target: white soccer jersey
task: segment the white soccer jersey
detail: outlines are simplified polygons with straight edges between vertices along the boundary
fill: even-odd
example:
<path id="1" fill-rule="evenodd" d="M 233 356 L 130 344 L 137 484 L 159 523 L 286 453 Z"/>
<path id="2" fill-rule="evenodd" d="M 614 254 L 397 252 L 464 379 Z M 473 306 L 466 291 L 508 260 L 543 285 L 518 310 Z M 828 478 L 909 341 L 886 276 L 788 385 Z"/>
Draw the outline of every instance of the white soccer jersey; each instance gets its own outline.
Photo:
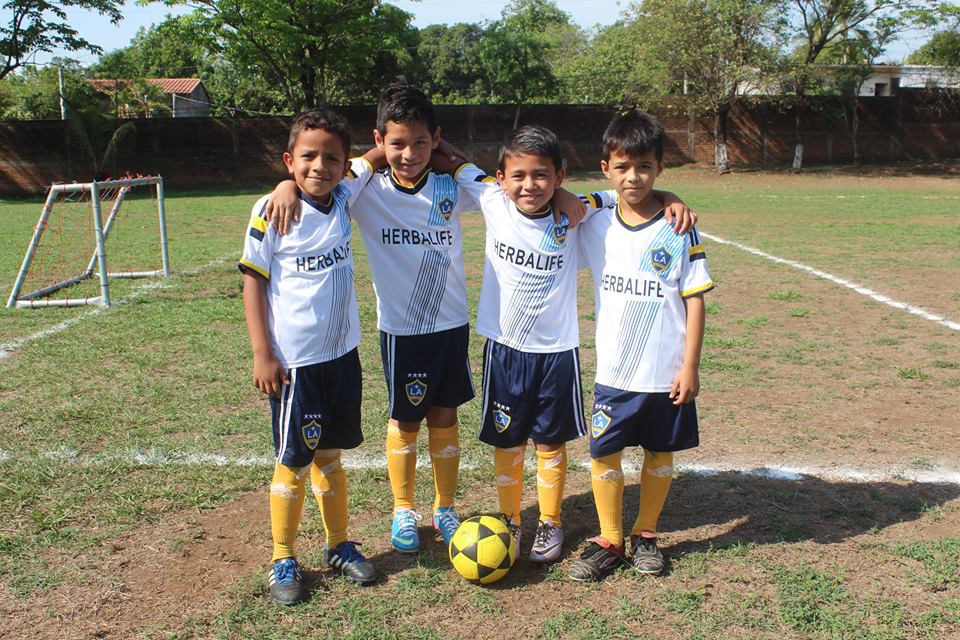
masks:
<path id="1" fill-rule="evenodd" d="M 354 178 L 346 178 L 333 190 L 329 204 L 316 203 L 305 194 L 301 194 L 302 220 L 293 224 L 286 235 L 280 236 L 264 217 L 263 211 L 269 195 L 261 198 L 254 204 L 239 268 L 252 270 L 268 279 L 267 292 L 269 333 L 272 350 L 286 369 L 329 361 L 346 354 L 358 345 L 360 337 L 359 317 L 354 287 L 354 264 L 351 240 L 350 206 L 373 173 L 366 161 L 354 159 Z"/>
<path id="2" fill-rule="evenodd" d="M 705 292 L 715 287 L 708 273 L 706 257 L 695 228 L 680 236 L 664 221 L 662 212 L 646 223 L 631 227 L 620 218 L 619 203 L 602 194 L 592 194 L 593 204 L 605 205 L 580 226 L 580 265 L 590 267 L 594 278 L 596 302 L 596 323 L 597 383 L 625 391 L 642 392 L 667 392 L 683 363 L 685 341 L 686 317 L 683 298 Z"/>
<path id="3" fill-rule="evenodd" d="M 391 170 L 375 174 L 357 201 L 352 213 L 361 232 L 368 255 L 377 302 L 378 323 L 380 330 L 393 335 L 418 335 L 451 329 L 469 323 L 460 218 L 462 213 L 477 208 L 471 198 L 460 192 L 453 177 L 428 171 L 413 188 L 404 187 L 395 181 Z"/>
<path id="4" fill-rule="evenodd" d="M 538 353 L 561 352 L 577 347 L 579 343 L 576 294 L 577 251 L 578 228 L 569 229 L 565 215 L 561 224 L 555 224 L 552 209 L 542 214 L 527 214 L 519 210 L 495 180 L 470 163 L 456 171 L 457 184 L 477 197 L 486 225 L 485 263 L 476 328 L 478 333 L 497 342 L 523 352 Z"/>

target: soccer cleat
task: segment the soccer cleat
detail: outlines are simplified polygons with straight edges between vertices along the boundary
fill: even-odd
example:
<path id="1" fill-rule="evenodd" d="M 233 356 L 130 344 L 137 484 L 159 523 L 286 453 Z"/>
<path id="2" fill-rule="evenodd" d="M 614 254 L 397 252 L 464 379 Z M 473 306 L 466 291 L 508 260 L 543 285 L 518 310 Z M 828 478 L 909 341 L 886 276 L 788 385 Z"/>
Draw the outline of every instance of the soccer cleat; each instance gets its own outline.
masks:
<path id="1" fill-rule="evenodd" d="M 445 547 L 449 549 L 450 541 L 456 531 L 460 525 L 460 521 L 455 511 L 452 507 L 439 507 L 436 511 L 433 517 L 433 526 L 441 535 L 443 539 Z"/>
<path id="2" fill-rule="evenodd" d="M 652 575 L 658 575 L 663 571 L 665 564 L 664 558 L 657 546 L 657 542 L 655 537 L 631 536 L 632 565 L 634 569 L 643 574 Z"/>
<path id="3" fill-rule="evenodd" d="M 520 557 L 520 552 L 522 532 L 521 527 L 513 522 L 513 519 L 505 514 L 501 513 L 500 516 L 501 521 L 506 525 L 514 543 L 514 564 Z"/>
<path id="4" fill-rule="evenodd" d="M 590 543 L 578 559 L 572 562 L 568 571 L 568 575 L 572 580 L 588 582 L 600 580 L 618 567 L 624 560 L 622 547 L 616 547 L 607 541 L 599 537 L 590 539 Z"/>
<path id="5" fill-rule="evenodd" d="M 289 557 L 274 561 L 269 574 L 270 593 L 275 603 L 284 606 L 288 606 L 300 603 L 305 599 L 306 591 L 302 583 L 302 576 L 295 558 Z"/>
<path id="6" fill-rule="evenodd" d="M 395 512 L 392 524 L 391 537 L 391 543 L 394 549 L 403 553 L 415 553 L 420 551 L 420 542 L 418 532 L 418 524 L 422 517 L 415 509 L 400 509 Z"/>
<path id="7" fill-rule="evenodd" d="M 553 562 L 559 559 L 561 553 L 564 540 L 563 528 L 554 525 L 551 520 L 545 520 L 539 522 L 535 535 L 529 558 L 531 562 L 546 563 Z"/>
<path id="8" fill-rule="evenodd" d="M 360 544 L 349 540 L 339 544 L 333 549 L 325 548 L 325 560 L 328 566 L 338 571 L 351 580 L 362 585 L 372 584 L 377 578 L 376 571 L 371 561 L 355 548 Z"/>

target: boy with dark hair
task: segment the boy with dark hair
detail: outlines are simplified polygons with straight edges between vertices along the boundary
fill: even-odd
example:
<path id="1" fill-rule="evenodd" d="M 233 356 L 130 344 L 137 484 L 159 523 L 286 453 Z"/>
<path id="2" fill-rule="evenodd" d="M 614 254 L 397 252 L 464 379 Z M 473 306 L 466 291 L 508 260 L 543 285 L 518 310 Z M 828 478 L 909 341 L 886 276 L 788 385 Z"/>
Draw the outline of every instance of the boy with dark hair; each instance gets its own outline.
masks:
<path id="1" fill-rule="evenodd" d="M 540 515 L 529 560 L 536 562 L 552 562 L 560 557 L 564 537 L 560 515 L 567 465 L 566 442 L 585 435 L 578 347 L 579 342 L 576 297 L 578 231 L 564 214 L 555 220 L 551 203 L 565 176 L 562 146 L 555 133 L 541 126 L 524 126 L 509 133 L 499 151 L 496 181 L 471 164 L 462 165 L 455 174 L 461 187 L 478 197 L 486 225 L 485 265 L 476 330 L 485 338 L 481 441 L 494 446 L 494 465 L 501 515 L 511 531 L 519 558 L 524 455 L 528 439 L 536 446 L 538 496 Z"/>
<path id="2" fill-rule="evenodd" d="M 695 400 L 699 390 L 699 365 L 705 321 L 703 294 L 715 286 L 707 271 L 706 257 L 695 227 L 680 236 L 664 221 L 664 203 L 652 186 L 663 169 L 663 128 L 651 115 L 631 112 L 613 119 L 605 133 L 602 169 L 618 193 L 615 201 L 599 195 L 600 207 L 580 228 L 580 255 L 583 265 L 591 268 L 595 282 L 597 374 L 590 437 L 593 489 L 601 532 L 569 569 L 571 579 L 583 581 L 599 580 L 625 561 L 622 507 L 624 484 L 621 459 L 625 446 L 644 447 L 639 514 L 630 534 L 632 566 L 641 573 L 657 575 L 664 569 L 664 558 L 657 546 L 657 523 L 673 478 L 673 452 L 699 445 Z"/>
<path id="3" fill-rule="evenodd" d="M 274 548 L 269 590 L 277 604 L 291 605 L 306 597 L 293 547 L 299 527 L 305 492 L 306 476 L 309 472 L 326 533 L 325 559 L 328 565 L 363 585 L 376 580 L 374 567 L 347 537 L 348 518 L 346 480 L 339 451 L 357 447 L 362 441 L 360 421 L 361 373 L 357 349 L 360 335 L 358 311 L 353 282 L 353 256 L 350 243 L 351 227 L 347 212 L 372 172 L 364 161 L 355 162 L 362 177 L 344 180 L 350 170 L 350 135 L 344 118 L 328 110 L 310 110 L 299 115 L 292 123 L 288 148 L 282 156 L 302 195 L 302 218 L 285 237 L 269 226 L 264 216 L 268 195 L 261 198 L 254 206 L 239 267 L 244 276 L 243 297 L 245 314 L 254 356 L 253 384 L 270 397 L 276 462 L 270 493 L 271 524 Z"/>

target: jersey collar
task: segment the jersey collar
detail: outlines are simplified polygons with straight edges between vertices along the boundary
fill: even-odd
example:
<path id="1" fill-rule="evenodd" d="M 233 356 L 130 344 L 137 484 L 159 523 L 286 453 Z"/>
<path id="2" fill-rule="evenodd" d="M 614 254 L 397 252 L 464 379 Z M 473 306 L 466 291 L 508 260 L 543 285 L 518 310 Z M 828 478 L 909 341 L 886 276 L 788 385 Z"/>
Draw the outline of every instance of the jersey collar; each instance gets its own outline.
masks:
<path id="1" fill-rule="evenodd" d="M 548 203 L 542 210 L 535 212 L 526 212 L 514 203 L 514 207 L 519 214 L 527 219 L 536 220 L 542 219 L 551 215 L 552 213 L 552 206 Z"/>
<path id="2" fill-rule="evenodd" d="M 432 171 L 433 170 L 428 167 L 412 187 L 407 187 L 400 184 L 394 176 L 393 169 L 389 167 L 388 174 L 392 185 L 398 190 L 404 193 L 411 194 L 415 194 L 419 192 L 427 182 L 427 178 Z"/>
<path id="3" fill-rule="evenodd" d="M 324 214 L 329 214 L 333 208 L 334 200 L 334 195 L 332 190 L 327 196 L 327 203 L 319 203 L 306 193 L 301 190 L 300 193 L 300 199 L 305 203 Z"/>
<path id="4" fill-rule="evenodd" d="M 659 211 L 650 219 L 642 223 L 634 225 L 629 224 L 623 219 L 620 207 L 619 198 L 615 210 L 615 217 L 622 227 L 632 232 L 643 230 L 653 225 L 665 217 L 663 209 Z"/>

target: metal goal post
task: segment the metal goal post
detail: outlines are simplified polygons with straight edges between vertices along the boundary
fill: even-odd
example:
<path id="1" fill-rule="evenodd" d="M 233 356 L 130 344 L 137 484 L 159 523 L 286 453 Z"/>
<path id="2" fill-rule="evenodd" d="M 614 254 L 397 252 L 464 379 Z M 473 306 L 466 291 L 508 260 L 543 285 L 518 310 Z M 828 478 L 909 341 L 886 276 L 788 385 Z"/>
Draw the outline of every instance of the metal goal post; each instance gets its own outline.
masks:
<path id="1" fill-rule="evenodd" d="M 113 277 L 126 278 L 137 278 L 159 276 L 169 277 L 171 273 L 165 217 L 163 177 L 155 176 L 84 183 L 52 184 L 7 303 L 7 309 L 27 307 L 66 307 L 88 305 L 110 306 L 109 279 Z M 28 293 L 20 294 L 22 287 L 57 199 L 64 193 L 89 192 L 96 246 L 83 272 Z M 155 185 L 162 261 L 162 269 L 154 270 L 110 273 L 107 267 L 106 241 L 117 217 L 125 197 L 132 187 Z M 57 291 L 84 281 L 95 276 L 100 279 L 100 295 L 96 297 L 52 300 L 43 298 Z M 104 225 L 101 209 L 101 194 L 112 189 L 118 190 Z"/>

